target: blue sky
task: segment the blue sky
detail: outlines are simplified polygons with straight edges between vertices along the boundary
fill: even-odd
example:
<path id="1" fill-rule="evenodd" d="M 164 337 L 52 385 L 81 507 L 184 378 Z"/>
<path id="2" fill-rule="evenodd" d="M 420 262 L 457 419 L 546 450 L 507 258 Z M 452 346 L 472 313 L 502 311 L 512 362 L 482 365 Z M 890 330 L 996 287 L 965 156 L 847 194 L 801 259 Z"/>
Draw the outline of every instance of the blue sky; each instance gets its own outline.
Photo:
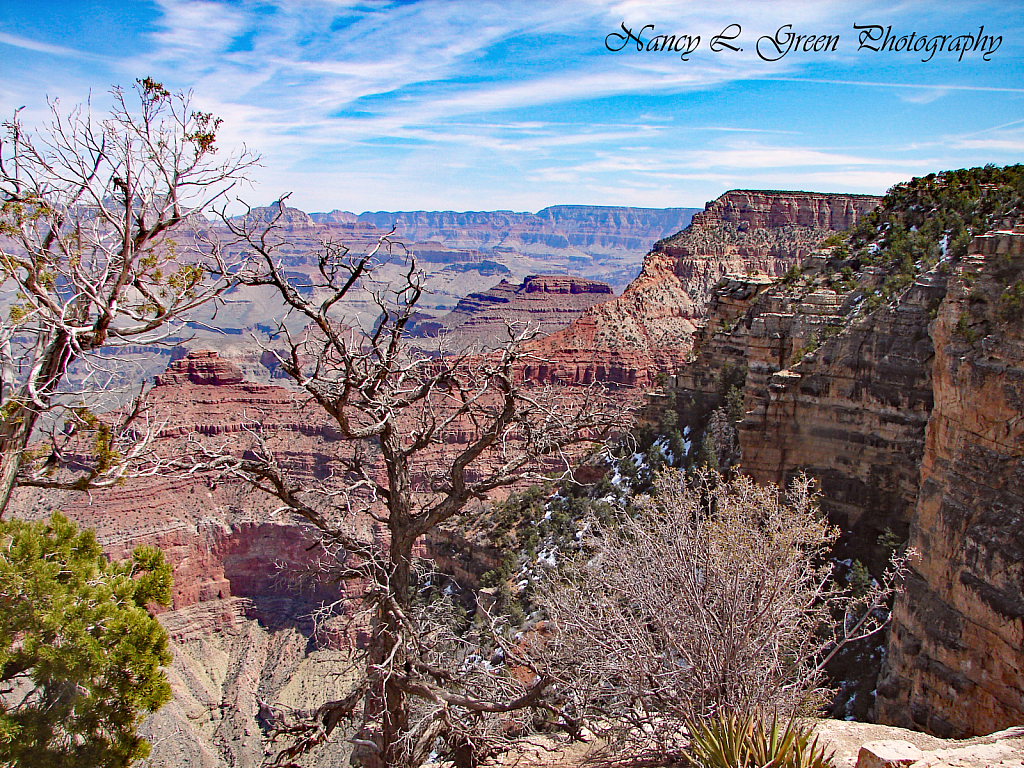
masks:
<path id="1" fill-rule="evenodd" d="M 897 181 L 945 168 L 1024 161 L 1024 3 L 652 1 L 398 2 L 203 2 L 187 0 L 66 2 L 0 0 L 0 116 L 24 105 L 24 121 L 38 125 L 47 113 L 46 96 L 70 105 L 91 98 L 94 111 L 104 110 L 109 87 L 149 75 L 173 89 L 192 89 L 197 107 L 223 116 L 222 147 L 246 145 L 264 157 L 247 199 L 264 204 L 286 191 L 303 210 L 535 210 L 553 204 L 700 206 L 732 187 L 880 193 Z M 893 36 L 978 35 L 1003 38 L 986 62 L 979 51 L 936 54 L 859 50 L 855 24 L 891 26 Z M 788 23 L 793 34 L 839 35 L 835 52 L 793 51 L 773 62 L 757 55 L 757 41 Z M 687 62 L 671 51 L 608 50 L 604 39 L 624 24 L 648 43 L 654 34 L 701 35 Z M 739 25 L 738 51 L 709 49 L 710 39 L 732 24 Z"/>

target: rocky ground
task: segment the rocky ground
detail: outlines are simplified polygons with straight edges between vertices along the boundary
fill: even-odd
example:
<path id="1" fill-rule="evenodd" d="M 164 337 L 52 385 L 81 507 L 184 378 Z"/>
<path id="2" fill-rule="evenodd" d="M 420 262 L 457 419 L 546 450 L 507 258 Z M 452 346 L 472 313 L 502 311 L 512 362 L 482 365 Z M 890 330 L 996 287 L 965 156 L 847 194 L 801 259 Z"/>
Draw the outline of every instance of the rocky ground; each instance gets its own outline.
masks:
<path id="1" fill-rule="evenodd" d="M 837 768 L 1013 768 L 1024 765 L 1024 727 L 1016 727 L 986 736 L 963 740 L 945 740 L 922 733 L 891 726 L 836 720 L 818 720 L 813 722 L 816 734 L 827 751 L 832 753 L 832 763 Z M 524 741 L 521 752 L 508 754 L 494 761 L 493 765 L 510 768 L 518 766 L 537 768 L 585 767 L 598 768 L 635 768 L 646 764 L 608 750 L 606 743 L 592 737 L 586 741 L 567 744 L 539 737 Z"/>

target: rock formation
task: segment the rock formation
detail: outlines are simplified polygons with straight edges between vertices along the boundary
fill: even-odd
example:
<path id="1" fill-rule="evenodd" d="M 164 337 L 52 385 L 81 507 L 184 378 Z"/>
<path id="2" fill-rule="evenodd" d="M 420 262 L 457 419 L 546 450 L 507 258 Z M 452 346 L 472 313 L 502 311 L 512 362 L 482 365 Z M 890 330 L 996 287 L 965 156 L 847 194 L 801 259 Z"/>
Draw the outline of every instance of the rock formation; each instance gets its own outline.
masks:
<path id="1" fill-rule="evenodd" d="M 1024 333 L 1024 232 L 996 232 L 973 239 L 965 259 L 941 261 L 936 268 L 918 275 L 907 289 L 872 310 L 863 306 L 864 296 L 884 290 L 886 270 L 868 266 L 843 278 L 842 263 L 824 253 L 804 261 L 802 273 L 777 283 L 737 275 L 722 280 L 713 292 L 707 325 L 697 334 L 697 358 L 670 381 L 670 390 L 692 409 L 688 416 L 697 425 L 702 411 L 722 403 L 722 381 L 737 380 L 742 389 L 744 415 L 737 426 L 741 470 L 762 482 L 784 483 L 801 470 L 820 481 L 823 507 L 844 532 L 838 557 L 856 557 L 880 570 L 888 549 L 881 534 L 908 541 L 921 555 L 905 592 L 897 599 L 886 662 L 877 686 L 877 717 L 883 722 L 922 729 L 949 738 L 988 733 L 1024 719 L 1022 630 L 1024 582 Z"/>
<path id="2" fill-rule="evenodd" d="M 510 308 L 550 324 L 563 314 L 583 312 L 569 327 L 532 345 L 537 358 L 523 370 L 529 379 L 650 386 L 665 371 L 670 394 L 698 421 L 735 387 L 741 398 L 736 437 L 741 468 L 761 481 L 784 482 L 802 470 L 820 479 L 824 510 L 846 531 L 840 555 L 857 556 L 877 569 L 887 552 L 878 535 L 907 539 L 923 556 L 896 604 L 886 663 L 878 683 L 877 717 L 947 737 L 986 733 L 1024 719 L 1024 563 L 1024 231 L 998 231 L 975 239 L 962 260 L 946 253 L 934 269 L 920 268 L 894 293 L 887 271 L 819 246 L 831 233 L 847 229 L 879 202 L 878 197 L 732 191 L 713 202 L 683 232 L 656 243 L 636 281 L 617 299 L 600 283 L 567 277 L 530 276 L 520 286 L 509 280 L 465 298 L 443 321 L 486 337 Z M 175 571 L 174 605 L 161 618 L 174 639 L 173 703 L 147 722 L 145 734 L 155 743 L 152 765 L 257 765 L 263 758 L 261 701 L 305 708 L 344 688 L 345 678 L 331 675 L 360 635 L 317 632 L 308 616 L 319 603 L 342 593 L 307 577 L 320 553 L 311 530 L 277 515 L 271 502 L 241 484 L 179 476 L 146 479 L 88 497 L 21 490 L 16 502 L 22 515 L 39 516 L 57 508 L 96 531 L 107 551 L 118 558 L 140 543 L 164 549 Z M 311 483 L 329 477 L 338 434 L 289 389 L 250 382 L 233 362 L 211 352 L 176 353 L 150 394 L 152 423 L 159 425 L 158 451 L 189 435 L 226 443 L 260 432 L 290 470 Z M 596 233 L 602 220 L 620 215 L 622 243 L 655 220 L 607 210 L 566 208 L 506 216 L 508 231 L 499 243 L 484 236 L 491 214 L 404 214 L 410 232 L 437 240 L 423 249 L 444 268 L 484 264 L 483 252 L 445 261 L 456 247 L 502 249 L 508 241 L 552 248 L 554 223 L 573 221 L 575 236 L 610 249 Z M 443 569 L 470 580 L 501 563 L 499 550 L 465 553 L 468 539 L 457 531 L 437 531 L 426 544 Z M 346 229 L 369 242 L 380 234 L 372 216 L 341 213 L 308 215 L 288 210 L 284 227 L 307 234 Z M 274 361 L 248 352 L 237 358 L 269 370 Z M 294 270 L 310 267 L 296 250 Z M 869 685 L 857 713 L 867 712 Z M 470 440 L 469 427 L 451 440 Z M 437 320 L 416 318 L 421 330 Z M 462 224 L 478 229 L 458 235 Z"/>
<path id="3" fill-rule="evenodd" d="M 920 473 L 920 486 L 909 542 L 923 554 L 906 592 L 897 599 L 887 661 L 888 675 L 879 684 L 879 717 L 894 724 L 922 728 L 946 737 L 988 732 L 1024 721 L 1024 329 L 1024 231 L 998 232 L 974 239 L 969 257 L 955 266 L 947 295 L 930 330 L 936 353 L 930 366 L 935 401 L 928 422 Z"/>
<path id="4" fill-rule="evenodd" d="M 419 242 L 438 242 L 450 248 L 491 250 L 504 249 L 527 253 L 540 253 L 552 249 L 573 249 L 583 254 L 603 252 L 648 250 L 651 242 L 683 229 L 697 209 L 681 208 L 653 209 L 604 206 L 552 206 L 533 214 L 508 211 L 472 212 L 434 211 L 388 212 L 367 212 L 357 215 L 340 211 L 311 215 L 312 220 L 319 223 L 336 222 L 369 224 L 385 232 L 395 226 L 397 236 Z"/>
<path id="5" fill-rule="evenodd" d="M 582 382 L 593 380 L 643 386 L 652 386 L 658 373 L 673 372 L 687 358 L 693 332 L 703 318 L 712 287 L 726 273 L 781 275 L 834 231 L 846 229 L 879 204 L 881 198 L 856 195 L 831 195 L 801 192 L 737 191 L 728 192 L 706 206 L 685 230 L 658 242 L 644 260 L 642 271 L 619 298 L 591 308 L 568 328 L 536 344 L 536 355 L 545 359 L 525 372 L 536 379 Z"/>
<path id="6" fill-rule="evenodd" d="M 310 214 L 288 207 L 278 222 L 280 235 L 290 241 L 282 253 L 288 266 L 313 265 L 322 240 L 333 240 L 356 251 L 394 229 L 394 239 L 409 248 L 430 275 L 438 271 L 435 288 L 445 286 L 440 272 L 447 272 L 449 280 L 466 268 L 491 274 L 506 274 L 518 280 L 531 272 L 568 272 L 622 286 L 634 277 L 642 257 L 652 243 L 685 227 L 697 209 L 679 208 L 657 209 L 595 206 L 553 206 L 535 214 L 504 211 L 456 212 L 449 211 L 367 212 L 358 215 L 343 211 Z M 249 215 L 253 220 L 266 221 L 277 215 L 277 205 L 254 209 Z"/>
<path id="7" fill-rule="evenodd" d="M 322 604 L 356 596 L 361 585 L 346 581 L 341 585 L 319 581 L 318 560 L 326 556 L 315 531 L 278 509 L 278 504 L 239 480 L 192 475 L 184 471 L 126 481 L 125 485 L 88 494 L 20 489 L 11 510 L 22 517 L 41 517 L 58 508 L 81 526 L 91 528 L 110 557 L 124 558 L 138 545 L 153 545 L 164 551 L 174 573 L 173 604 L 160 618 L 171 636 L 174 661 L 169 674 L 176 699 L 147 721 L 144 732 L 154 743 L 152 766 L 259 766 L 265 755 L 266 705 L 311 709 L 340 693 L 351 678 L 345 674 L 348 651 L 366 641 L 366 616 L 333 615 L 325 626 L 312 621 Z M 237 367 L 214 352 L 197 350 L 173 361 L 148 394 L 146 416 L 157 434 L 152 451 L 159 455 L 182 455 L 186 439 L 244 454 L 257 434 L 291 476 L 307 487 L 322 481 L 329 486 L 336 456 L 342 448 L 335 425 L 319 408 L 291 389 L 246 381 Z M 465 536 L 445 529 L 426 536 L 419 553 L 433 559 L 455 578 L 474 582 L 501 562 L 501 552 L 468 552 Z M 424 473 L 444 464 L 449 451 L 462 449 L 478 435 L 469 422 L 450 428 L 446 445 L 433 446 L 413 468 L 413 482 L 424 484 Z M 567 291 L 556 295 L 571 299 L 574 282 L 539 280 L 534 288 Z M 350 524 L 363 539 L 377 535 L 370 517 L 355 516 Z M 323 758 L 326 764 L 339 764 L 348 746 L 339 738 Z M 553 457 L 547 469 L 565 468 L 561 457 Z M 380 472 L 371 452 L 369 472 Z"/>
<path id="8" fill-rule="evenodd" d="M 747 334 L 748 399 L 744 404 L 746 415 L 738 432 L 744 470 L 760 482 L 787 483 L 795 471 L 807 471 L 818 479 L 824 496 L 824 507 L 861 553 L 868 551 L 887 527 L 905 539 L 917 494 L 919 467 L 924 448 L 924 431 L 932 403 L 930 364 L 933 349 L 927 331 L 929 305 L 942 297 L 945 285 L 942 277 L 932 274 L 923 277 L 895 304 L 843 325 L 843 319 L 856 309 L 852 297 L 821 287 L 765 296 L 738 336 Z"/>
<path id="9" fill-rule="evenodd" d="M 612 288 L 604 283 L 571 276 L 535 276 L 527 276 L 519 286 L 504 280 L 486 292 L 471 294 L 460 300 L 452 312 L 433 321 L 428 320 L 417 323 L 414 333 L 431 338 L 443 332 L 452 336 L 453 342 L 469 346 L 492 346 L 508 338 L 506 321 L 516 322 L 519 333 L 528 328 L 544 337 L 566 327 L 585 310 L 590 307 L 613 298 Z"/>
<path id="10" fill-rule="evenodd" d="M 696 209 L 646 209 L 591 206 L 556 206 L 537 213 L 489 212 L 398 212 L 310 214 L 285 206 L 270 240 L 276 244 L 283 273 L 301 290 L 311 290 L 314 283 L 321 280 L 317 264 L 327 242 L 354 255 L 363 254 L 396 225 L 390 255 L 385 247 L 376 275 L 379 285 L 398 279 L 406 252 L 413 255 L 422 274 L 425 291 L 418 304 L 424 323 L 436 322 L 468 295 L 487 292 L 502 278 L 514 285 L 531 276 L 578 274 L 581 280 L 604 281 L 620 291 L 637 275 L 644 255 L 654 242 L 685 227 Z M 225 304 L 200 310 L 182 332 L 179 342 L 193 349 L 215 349 L 238 364 L 248 378 L 270 383 L 275 371 L 260 365 L 261 346 L 274 346 L 270 337 L 287 313 L 279 297 L 271 289 L 239 286 L 225 295 Z M 337 317 L 350 325 L 371 328 L 378 314 L 368 285 L 361 286 L 335 308 Z M 153 346 L 132 360 L 134 367 L 150 377 L 167 363 L 166 359 L 154 367 L 151 358 L 168 350 Z M 249 212 L 250 223 L 269 222 L 280 213 L 276 204 Z M 225 234 L 225 254 L 230 261 L 242 259 L 245 250 Z M 554 331 L 555 324 L 544 321 Z"/>
<path id="11" fill-rule="evenodd" d="M 93 495 L 20 490 L 15 499 L 17 515 L 36 518 L 58 508 L 81 526 L 94 529 L 106 553 L 121 559 L 138 545 L 158 546 L 174 570 L 173 605 L 159 617 L 172 638 L 173 663 L 168 673 L 175 700 L 148 719 L 141 730 L 154 746 L 149 766 L 259 767 L 266 756 L 260 701 L 310 709 L 344 688 L 345 649 L 361 640 L 358 634 L 317 633 L 310 615 L 325 601 L 337 600 L 339 588 L 310 577 L 321 554 L 316 534 L 292 518 L 274 515 L 274 504 L 240 484 L 172 474 L 138 480 Z M 325 474 L 335 437 L 328 423 L 311 418 L 302 400 L 289 390 L 245 381 L 237 368 L 212 352 L 198 351 L 172 362 L 148 395 L 149 419 L 160 428 L 153 451 L 172 454 L 187 434 L 196 433 L 213 442 L 244 438 L 249 430 L 260 430 L 292 472 L 311 481 Z M 323 755 L 328 762 L 341 760 L 347 748 L 341 743 Z"/>

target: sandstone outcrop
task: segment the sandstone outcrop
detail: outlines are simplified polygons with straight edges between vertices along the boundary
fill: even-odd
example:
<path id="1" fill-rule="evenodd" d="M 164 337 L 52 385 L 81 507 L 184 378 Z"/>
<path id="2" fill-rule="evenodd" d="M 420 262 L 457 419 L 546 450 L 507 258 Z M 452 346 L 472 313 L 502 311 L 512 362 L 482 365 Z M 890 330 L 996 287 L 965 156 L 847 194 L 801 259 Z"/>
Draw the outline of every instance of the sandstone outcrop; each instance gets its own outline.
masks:
<path id="1" fill-rule="evenodd" d="M 219 385 L 241 384 L 244 380 L 241 371 L 234 365 L 220 358 L 216 352 L 205 350 L 198 350 L 174 360 L 166 372 L 156 377 L 156 386 L 168 386 L 176 384 Z"/>
<path id="2" fill-rule="evenodd" d="M 1024 722 L 1024 332 L 1024 231 L 993 233 L 973 240 L 969 257 L 955 266 L 949 291 L 931 328 L 935 352 L 931 367 L 934 396 L 921 464 L 919 492 L 909 542 L 923 554 L 905 593 L 897 599 L 887 662 L 888 674 L 879 684 L 879 716 L 894 724 L 924 728 L 940 735 L 960 736 L 986 732 Z"/>
<path id="3" fill-rule="evenodd" d="M 707 205 L 684 231 L 658 242 L 645 259 L 641 273 L 618 298 L 588 310 L 568 328 L 536 344 L 536 355 L 544 359 L 525 373 L 540 380 L 586 381 L 591 380 L 650 386 L 660 373 L 672 373 L 687 359 L 695 329 L 702 319 L 713 287 L 723 275 L 731 273 L 779 276 L 836 230 L 844 230 L 877 206 L 881 198 L 855 195 L 829 195 L 801 192 L 730 191 Z"/>
<path id="4" fill-rule="evenodd" d="M 792 226 L 844 231 L 850 229 L 859 218 L 879 204 L 882 198 L 862 195 L 824 194 L 805 192 L 783 192 L 767 190 L 734 190 L 726 193 L 693 218 L 706 224 L 712 221 L 737 223 L 737 225 L 765 229 Z M 674 247 L 670 241 L 667 247 Z"/>
<path id="5" fill-rule="evenodd" d="M 819 721 L 814 729 L 824 743 L 834 751 L 833 763 L 839 768 L 897 768 L 902 765 L 916 768 L 990 768 L 1016 766 L 1024 759 L 1024 729 L 1017 727 L 965 740 L 945 740 L 891 726 L 835 721 Z"/>
<path id="6" fill-rule="evenodd" d="M 669 382 L 669 389 L 690 408 L 693 425 L 723 401 L 723 382 L 736 382 L 742 393 L 742 419 L 737 425 L 740 469 L 762 482 L 784 483 L 801 471 L 819 480 L 823 508 L 844 531 L 837 557 L 857 557 L 879 571 L 893 538 L 907 541 L 921 554 L 904 593 L 897 598 L 885 665 L 877 685 L 876 716 L 882 721 L 954 738 L 990 732 L 1024 721 L 1022 625 L 1024 618 L 1024 360 L 1024 231 L 1005 231 L 974 238 L 964 259 L 944 260 L 876 309 L 864 310 L 864 297 L 882 290 L 887 274 L 875 266 L 841 277 L 838 263 L 826 253 L 805 260 L 802 273 L 775 284 L 738 275 L 720 281 L 710 302 L 708 324 L 697 333 L 696 359 Z M 856 712 L 868 714 L 865 689 Z"/>
<path id="7" fill-rule="evenodd" d="M 154 745 L 149 765 L 218 768 L 260 766 L 266 755 L 259 702 L 309 709 L 342 690 L 347 681 L 338 674 L 350 648 L 361 641 L 360 630 L 316 632 L 311 616 L 316 609 L 344 594 L 339 587 L 314 578 L 317 561 L 324 555 L 314 531 L 292 518 L 273 514 L 276 504 L 240 483 L 173 473 L 139 480 L 92 495 L 20 490 L 14 500 L 19 516 L 37 517 L 58 509 L 82 526 L 94 529 L 105 552 L 120 560 L 141 544 L 160 547 L 175 573 L 171 607 L 159 616 L 171 637 L 174 661 L 168 672 L 175 699 L 145 722 L 142 732 Z M 335 436 L 328 422 L 312 418 L 302 399 L 287 389 L 245 381 L 237 367 L 209 351 L 196 351 L 172 363 L 148 395 L 150 423 L 159 428 L 153 451 L 174 454 L 186 434 L 197 434 L 215 443 L 246 438 L 249 430 L 260 432 L 292 473 L 311 482 L 326 474 Z M 324 759 L 341 761 L 346 749 L 343 743 L 332 747 Z"/>

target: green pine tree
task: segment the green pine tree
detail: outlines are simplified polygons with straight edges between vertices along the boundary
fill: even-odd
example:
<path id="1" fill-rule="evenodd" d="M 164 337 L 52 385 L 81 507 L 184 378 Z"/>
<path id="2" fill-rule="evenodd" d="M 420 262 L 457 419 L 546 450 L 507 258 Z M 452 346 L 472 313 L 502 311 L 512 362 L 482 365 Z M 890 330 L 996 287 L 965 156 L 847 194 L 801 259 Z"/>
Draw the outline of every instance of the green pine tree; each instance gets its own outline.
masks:
<path id="1" fill-rule="evenodd" d="M 166 632 L 145 607 L 151 603 L 168 604 L 171 592 L 171 571 L 159 550 L 138 547 L 130 560 L 113 564 L 106 560 L 91 531 L 78 531 L 73 523 L 57 513 L 48 521 L 29 522 L 10 520 L 0 524 L 0 765 L 39 768 L 118 768 L 148 755 L 149 745 L 134 732 L 141 717 L 165 704 L 172 694 L 160 667 L 170 663 Z"/>

